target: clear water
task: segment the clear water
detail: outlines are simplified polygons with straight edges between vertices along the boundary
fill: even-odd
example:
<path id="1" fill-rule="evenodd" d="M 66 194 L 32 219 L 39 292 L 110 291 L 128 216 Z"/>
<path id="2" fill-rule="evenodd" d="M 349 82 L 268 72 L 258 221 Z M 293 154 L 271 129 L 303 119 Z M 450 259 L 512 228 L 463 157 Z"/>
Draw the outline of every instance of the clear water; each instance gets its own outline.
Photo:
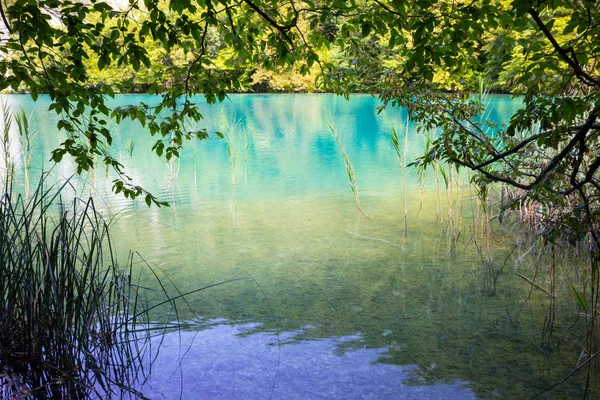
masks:
<path id="1" fill-rule="evenodd" d="M 212 284 L 242 278 L 193 294 L 179 310 L 179 317 L 198 328 L 166 339 L 145 392 L 152 398 L 178 398 L 183 387 L 183 398 L 241 398 L 306 399 L 400 398 L 423 399 L 530 398 L 564 377 L 577 363 L 583 334 L 570 284 L 577 281 L 573 260 L 560 261 L 557 283 L 557 323 L 550 346 L 543 330 L 550 299 L 515 274 L 531 277 L 538 267 L 537 285 L 548 287 L 548 257 L 536 258 L 537 250 L 523 243 L 515 249 L 515 227 L 493 221 L 492 248 L 495 270 L 500 271 L 493 294 L 484 289 L 484 225 L 474 194 L 466 183 L 467 173 L 455 174 L 451 192 L 445 189 L 441 176 L 428 171 L 421 184 L 415 171 L 409 169 L 403 186 L 403 173 L 386 132 L 395 126 L 404 144 L 406 110 L 388 109 L 378 115 L 376 99 L 362 94 L 348 100 L 330 95 L 233 95 L 222 104 L 202 107 L 205 120 L 198 126 L 228 134 L 235 163 L 229 155 L 227 141 L 213 135 L 207 141 L 187 143 L 180 160 L 170 164 L 149 153 L 154 141 L 136 122 L 114 126 L 114 153 L 128 168 L 135 181 L 171 204 L 171 208 L 147 208 L 142 200 L 134 202 L 109 193 L 113 177 L 101 168 L 73 182 L 80 195 L 94 194 L 106 215 L 113 220 L 113 235 L 124 261 L 129 248 L 140 252 L 149 263 L 166 273 L 182 293 Z M 2 96 L 14 111 L 21 107 L 30 113 L 35 136 L 31 182 L 48 166 L 49 153 L 62 139 L 54 128 L 57 117 L 47 112 L 48 98 L 34 103 L 25 96 Z M 327 124 L 336 128 L 355 171 L 364 217 L 357 211 L 341 152 Z M 493 119 L 506 122 L 521 104 L 507 96 L 493 96 L 489 105 Z M 578 375 L 541 398 L 579 397 L 584 384 Z M 408 124 L 407 160 L 422 153 L 425 140 Z M 117 96 L 114 106 L 157 101 L 148 95 Z M 56 178 L 71 176 L 74 169 L 65 161 L 51 171 Z M 13 138 L 11 149 L 18 168 L 22 167 L 18 140 Z M 133 155 L 128 154 L 126 143 L 135 140 Z M 142 281 L 148 269 L 140 262 Z M 404 221 L 404 194 L 409 215 Z M 22 170 L 15 177 L 22 185 Z M 556 337 L 565 338 L 557 347 Z M 174 319 L 172 314 L 156 318 Z"/>

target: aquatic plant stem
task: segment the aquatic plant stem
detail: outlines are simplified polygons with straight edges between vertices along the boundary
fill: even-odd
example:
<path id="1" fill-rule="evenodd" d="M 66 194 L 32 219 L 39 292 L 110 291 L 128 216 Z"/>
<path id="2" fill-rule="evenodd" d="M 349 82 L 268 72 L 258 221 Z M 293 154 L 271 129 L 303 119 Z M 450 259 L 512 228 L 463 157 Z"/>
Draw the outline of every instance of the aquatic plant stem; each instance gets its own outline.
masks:
<path id="1" fill-rule="evenodd" d="M 409 126 L 410 120 L 408 116 L 405 125 L 404 149 L 403 154 L 403 167 L 404 165 L 402 176 L 402 180 L 404 199 L 404 235 L 407 236 L 407 223 L 408 211 L 407 202 L 408 204 L 407 195 L 407 167 L 406 169 L 407 163 L 408 142 L 409 132 Z"/>
<path id="2" fill-rule="evenodd" d="M 407 232 L 407 223 L 408 211 L 407 202 L 408 204 L 407 195 L 407 157 L 408 147 L 409 127 L 410 121 L 408 116 L 405 125 L 405 133 L 404 138 L 403 149 L 401 152 L 398 134 L 395 127 L 392 127 L 391 131 L 388 131 L 388 136 L 390 137 L 398 162 L 402 175 L 402 182 L 404 214 L 404 235 L 406 238 Z"/>
<path id="3" fill-rule="evenodd" d="M 4 163 L 5 171 L 6 184 L 11 185 L 14 179 L 15 169 L 14 161 L 12 160 L 11 149 L 11 141 L 10 132 L 13 120 L 12 114 L 8 105 L 3 102 L 0 103 L 0 108 L 3 124 L 0 141 L 1 149 Z"/>
<path id="4" fill-rule="evenodd" d="M 30 194 L 30 169 L 32 158 L 31 141 L 36 134 L 30 129 L 30 119 L 27 115 L 24 110 L 21 109 L 14 117 L 19 133 L 19 140 L 21 145 L 21 149 L 25 186 L 25 193 L 27 198 Z"/>
<path id="5" fill-rule="evenodd" d="M 249 139 L 249 133 L 247 129 L 243 129 L 243 133 L 239 133 L 242 137 L 244 146 L 244 183 L 247 188 L 247 168 L 248 160 L 249 154 L 248 156 L 250 144 Z"/>
<path id="6" fill-rule="evenodd" d="M 436 184 L 436 193 L 437 195 L 436 200 L 436 204 L 438 220 L 442 223 L 444 222 L 443 220 L 443 216 L 441 202 L 441 188 L 439 176 L 439 166 L 437 162 L 434 162 L 433 165 L 434 177 Z"/>
<path id="7" fill-rule="evenodd" d="M 368 218 L 362 209 L 357 184 L 356 185 L 355 173 L 348 156 L 346 152 L 342 141 L 339 135 L 336 130 L 332 124 L 328 122 L 328 126 L 334 137 L 337 143 L 343 158 L 349 181 L 350 186 L 353 193 L 356 205 L 359 212 L 368 219 Z"/>
<path id="8" fill-rule="evenodd" d="M 405 250 L 404 247 L 381 238 L 372 237 L 364 235 L 359 234 L 355 232 L 349 231 L 351 230 L 346 230 L 346 232 L 350 234 L 363 239 L 367 239 L 369 240 L 382 242 L 395 247 L 403 251 Z"/>

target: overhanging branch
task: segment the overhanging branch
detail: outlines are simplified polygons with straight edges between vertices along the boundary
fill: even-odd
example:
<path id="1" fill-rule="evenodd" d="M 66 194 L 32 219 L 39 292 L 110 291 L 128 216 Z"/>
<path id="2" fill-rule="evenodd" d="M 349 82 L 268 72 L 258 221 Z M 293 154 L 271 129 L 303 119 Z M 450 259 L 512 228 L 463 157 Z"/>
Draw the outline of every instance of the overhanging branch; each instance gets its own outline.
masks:
<path id="1" fill-rule="evenodd" d="M 600 80 L 590 75 L 583 70 L 579 62 L 578 62 L 572 49 L 568 50 L 564 48 L 558 43 L 553 35 L 541 19 L 540 14 L 534 9 L 532 8 L 527 11 L 532 17 L 536 24 L 544 34 L 559 55 L 573 70 L 575 74 L 581 81 L 590 86 L 595 86 L 600 88 Z"/>

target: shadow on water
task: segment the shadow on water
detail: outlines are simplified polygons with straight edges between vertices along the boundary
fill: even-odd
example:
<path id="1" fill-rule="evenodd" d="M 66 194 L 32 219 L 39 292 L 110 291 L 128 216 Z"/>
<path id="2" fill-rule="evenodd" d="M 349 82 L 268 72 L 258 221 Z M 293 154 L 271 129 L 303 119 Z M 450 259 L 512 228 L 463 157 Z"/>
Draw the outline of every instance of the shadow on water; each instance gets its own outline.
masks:
<path id="1" fill-rule="evenodd" d="M 459 382 L 426 386 L 409 384 L 417 366 L 402 366 L 378 363 L 386 355 L 388 348 L 372 349 L 361 346 L 362 336 L 333 337 L 320 340 L 297 340 L 296 336 L 301 335 L 304 331 L 274 333 L 257 331 L 261 324 L 232 324 L 224 320 L 213 320 L 209 329 L 193 332 L 171 333 L 162 338 L 159 353 L 154 361 L 153 374 L 141 391 L 152 399 L 173 398 L 173 394 L 183 390 L 182 398 L 229 399 L 359 399 L 476 399 L 474 393 Z"/>

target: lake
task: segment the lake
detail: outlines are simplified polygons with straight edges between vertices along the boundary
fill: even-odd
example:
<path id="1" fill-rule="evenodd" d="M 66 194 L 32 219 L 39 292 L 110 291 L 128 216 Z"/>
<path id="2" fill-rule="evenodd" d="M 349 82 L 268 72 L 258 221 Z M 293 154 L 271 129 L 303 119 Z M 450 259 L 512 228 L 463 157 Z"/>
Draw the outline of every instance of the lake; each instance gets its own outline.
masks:
<path id="1" fill-rule="evenodd" d="M 537 273 L 536 286 L 549 288 L 551 256 L 510 222 L 497 222 L 498 205 L 492 204 L 486 217 L 465 171 L 429 170 L 421 176 L 412 168 L 400 168 L 423 152 L 426 139 L 407 118 L 406 110 L 389 108 L 378 114 L 378 100 L 366 95 L 353 95 L 349 101 L 329 94 L 281 94 L 273 95 L 232 95 L 222 104 L 208 105 L 199 100 L 210 139 L 186 143 L 179 160 L 167 163 L 150 152 L 155 140 L 136 121 L 113 126 L 113 155 L 123 163 L 134 180 L 161 200 L 170 202 L 170 208 L 147 207 L 142 199 L 134 201 L 109 193 L 114 175 L 101 167 L 73 181 L 78 196 L 92 196 L 112 226 L 113 237 L 123 263 L 132 249 L 185 292 L 220 282 L 224 283 L 190 295 L 178 310 L 179 318 L 191 325 L 184 332 L 165 336 L 150 380 L 142 390 L 152 399 L 193 398 L 226 399 L 419 399 L 530 398 L 563 379 L 576 365 L 585 331 L 571 287 L 578 279 L 579 261 L 560 253 L 556 258 L 556 321 L 549 335 L 545 320 L 549 313 L 550 295 L 534 288 L 523 277 L 531 278 Z M 34 103 L 26 96 L 1 96 L 14 112 L 23 108 L 30 118 L 34 136 L 31 181 L 50 168 L 49 154 L 62 140 L 55 128 L 57 115 L 47 113 L 48 97 Z M 495 94 L 488 103 L 492 120 L 507 122 L 521 104 L 519 100 Z M 580 398 L 585 382 L 582 374 L 538 398 Z M 342 152 L 329 126 L 336 130 L 355 175 L 363 215 L 358 211 Z M 110 101 L 112 106 L 156 102 L 151 95 L 121 95 Z M 72 163 L 67 159 L 51 169 L 52 179 L 63 180 L 75 173 Z M 10 148 L 17 167 L 16 185 L 24 185 L 19 142 L 13 137 Z M 387 134 L 396 127 L 402 153 L 399 159 Z M 147 268 L 136 255 L 140 281 L 150 281 Z M 156 319 L 172 320 L 174 315 L 165 310 Z M 592 394 L 600 397 L 596 381 Z"/>

